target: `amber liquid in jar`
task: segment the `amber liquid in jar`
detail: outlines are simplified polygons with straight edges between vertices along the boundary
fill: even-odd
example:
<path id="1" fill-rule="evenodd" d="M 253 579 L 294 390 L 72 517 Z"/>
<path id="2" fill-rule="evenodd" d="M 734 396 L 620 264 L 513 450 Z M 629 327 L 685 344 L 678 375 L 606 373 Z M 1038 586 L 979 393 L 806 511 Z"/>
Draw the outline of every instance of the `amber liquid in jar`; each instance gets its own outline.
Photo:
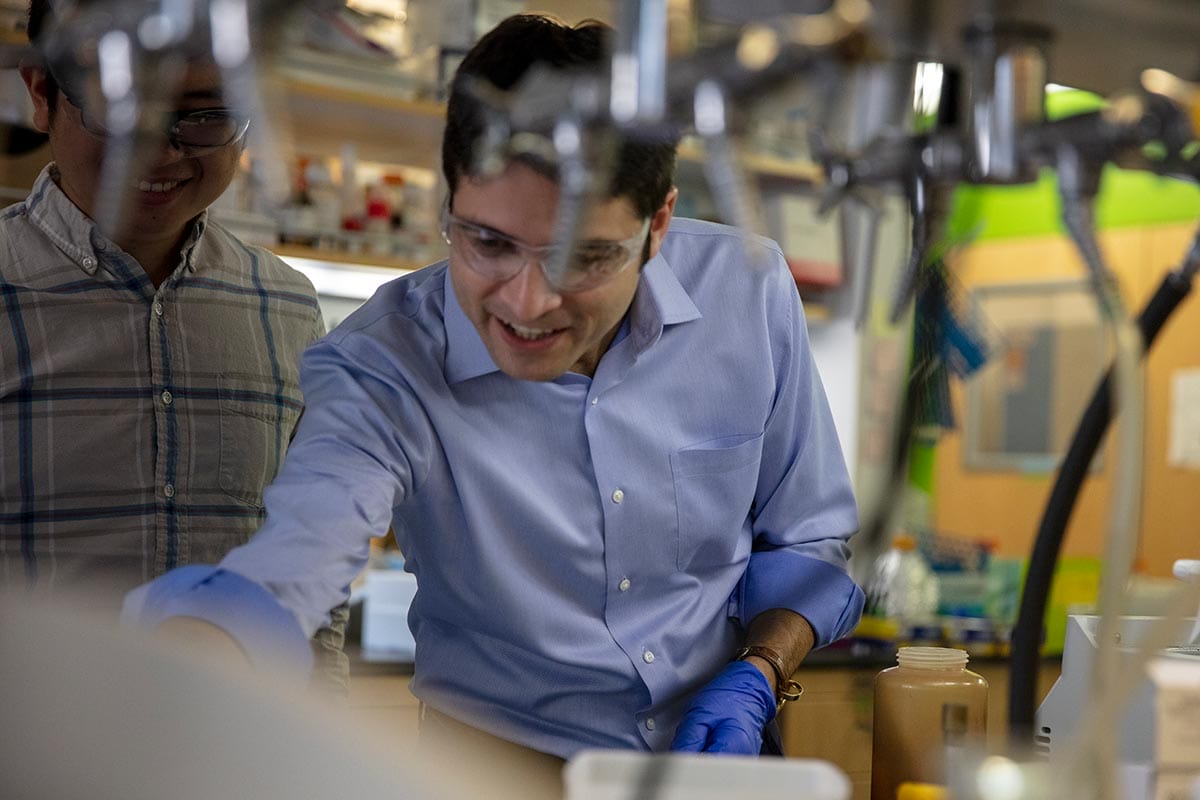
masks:
<path id="1" fill-rule="evenodd" d="M 871 800 L 896 800 L 898 789 L 903 782 L 946 784 L 945 755 L 947 747 L 983 747 L 986 737 L 987 682 L 983 677 L 966 669 L 968 654 L 959 649 L 936 647 L 901 647 L 898 654 L 898 665 L 881 671 L 875 679 L 871 791 Z"/>

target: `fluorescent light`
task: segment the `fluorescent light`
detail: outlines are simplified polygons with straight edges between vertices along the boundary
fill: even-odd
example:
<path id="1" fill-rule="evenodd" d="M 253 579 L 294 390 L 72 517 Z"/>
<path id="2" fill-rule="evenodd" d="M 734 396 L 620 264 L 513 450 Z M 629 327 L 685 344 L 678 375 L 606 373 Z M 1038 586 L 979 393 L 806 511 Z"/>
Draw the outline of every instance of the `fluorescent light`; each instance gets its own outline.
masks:
<path id="1" fill-rule="evenodd" d="M 285 255 L 280 257 L 287 263 L 308 277 L 319 295 L 364 300 L 369 299 L 379 287 L 413 270 L 383 269 L 366 266 L 340 264 L 313 259 Z"/>

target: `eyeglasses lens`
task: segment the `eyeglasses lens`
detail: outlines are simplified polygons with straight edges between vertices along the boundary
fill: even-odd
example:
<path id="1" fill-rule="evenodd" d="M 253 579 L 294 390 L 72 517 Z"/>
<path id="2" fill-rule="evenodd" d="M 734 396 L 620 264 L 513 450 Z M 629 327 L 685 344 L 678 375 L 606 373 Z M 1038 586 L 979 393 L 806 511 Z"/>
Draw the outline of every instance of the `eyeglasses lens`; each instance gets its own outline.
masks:
<path id="1" fill-rule="evenodd" d="M 193 147 L 219 147 L 229 144 L 245 131 L 246 122 L 226 112 L 202 111 L 183 116 L 176 121 L 171 130 L 172 138 L 180 144 Z"/>
<path id="2" fill-rule="evenodd" d="M 168 131 L 168 137 L 174 145 L 186 148 L 202 150 L 219 148 L 232 143 L 241 137 L 248 128 L 249 120 L 224 110 L 203 110 L 176 115 Z M 93 110 L 71 103 L 80 108 L 83 126 L 95 136 L 106 137 L 112 135 L 101 115 L 97 115 Z"/>

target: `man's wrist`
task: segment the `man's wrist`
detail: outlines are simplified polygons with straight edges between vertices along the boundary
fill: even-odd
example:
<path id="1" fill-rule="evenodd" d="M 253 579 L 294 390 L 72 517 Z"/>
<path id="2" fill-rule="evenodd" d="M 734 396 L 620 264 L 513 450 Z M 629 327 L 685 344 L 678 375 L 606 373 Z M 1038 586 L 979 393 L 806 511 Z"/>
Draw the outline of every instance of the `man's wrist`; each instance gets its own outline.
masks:
<path id="1" fill-rule="evenodd" d="M 733 660 L 749 662 L 763 673 L 776 699 L 777 709 L 781 708 L 788 701 L 798 699 L 803 692 L 802 686 L 792 678 L 786 667 L 782 657 L 775 649 L 762 645 L 748 645 L 738 651 Z"/>
<path id="2" fill-rule="evenodd" d="M 743 661 L 752 664 L 764 675 L 773 694 L 777 695 L 778 688 L 779 684 L 776 672 L 770 662 L 760 656 L 754 655 L 747 655 L 733 659 L 736 661 Z"/>

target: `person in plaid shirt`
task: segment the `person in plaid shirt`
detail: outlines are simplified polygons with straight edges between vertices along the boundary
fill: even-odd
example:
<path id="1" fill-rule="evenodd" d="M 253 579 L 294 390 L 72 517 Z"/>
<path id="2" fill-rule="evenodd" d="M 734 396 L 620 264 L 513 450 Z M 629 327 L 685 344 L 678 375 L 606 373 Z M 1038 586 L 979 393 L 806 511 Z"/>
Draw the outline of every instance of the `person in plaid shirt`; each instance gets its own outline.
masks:
<path id="1" fill-rule="evenodd" d="M 138 132 L 139 149 L 121 197 L 99 196 L 103 158 L 111 141 L 103 111 L 87 101 L 89 74 L 77 66 L 30 59 L 19 68 L 34 104 L 36 127 L 48 133 L 52 157 L 25 200 L 0 212 L 0 584 L 44 596 L 84 592 L 90 604 L 116 608 L 125 591 L 180 564 L 215 561 L 250 538 L 264 520 L 262 489 L 273 479 L 303 409 L 298 370 L 300 353 L 325 332 L 311 282 L 270 253 L 242 242 L 209 216 L 207 209 L 234 178 L 250 119 L 225 105 L 220 71 L 210 59 L 189 59 L 180 77 L 178 99 L 160 130 Z M 345 608 L 313 639 L 321 671 L 344 688 L 348 664 L 341 650 Z M 48 0 L 33 0 L 28 31 L 35 46 L 56 32 Z M 96 225 L 119 210 L 115 231 Z"/>

